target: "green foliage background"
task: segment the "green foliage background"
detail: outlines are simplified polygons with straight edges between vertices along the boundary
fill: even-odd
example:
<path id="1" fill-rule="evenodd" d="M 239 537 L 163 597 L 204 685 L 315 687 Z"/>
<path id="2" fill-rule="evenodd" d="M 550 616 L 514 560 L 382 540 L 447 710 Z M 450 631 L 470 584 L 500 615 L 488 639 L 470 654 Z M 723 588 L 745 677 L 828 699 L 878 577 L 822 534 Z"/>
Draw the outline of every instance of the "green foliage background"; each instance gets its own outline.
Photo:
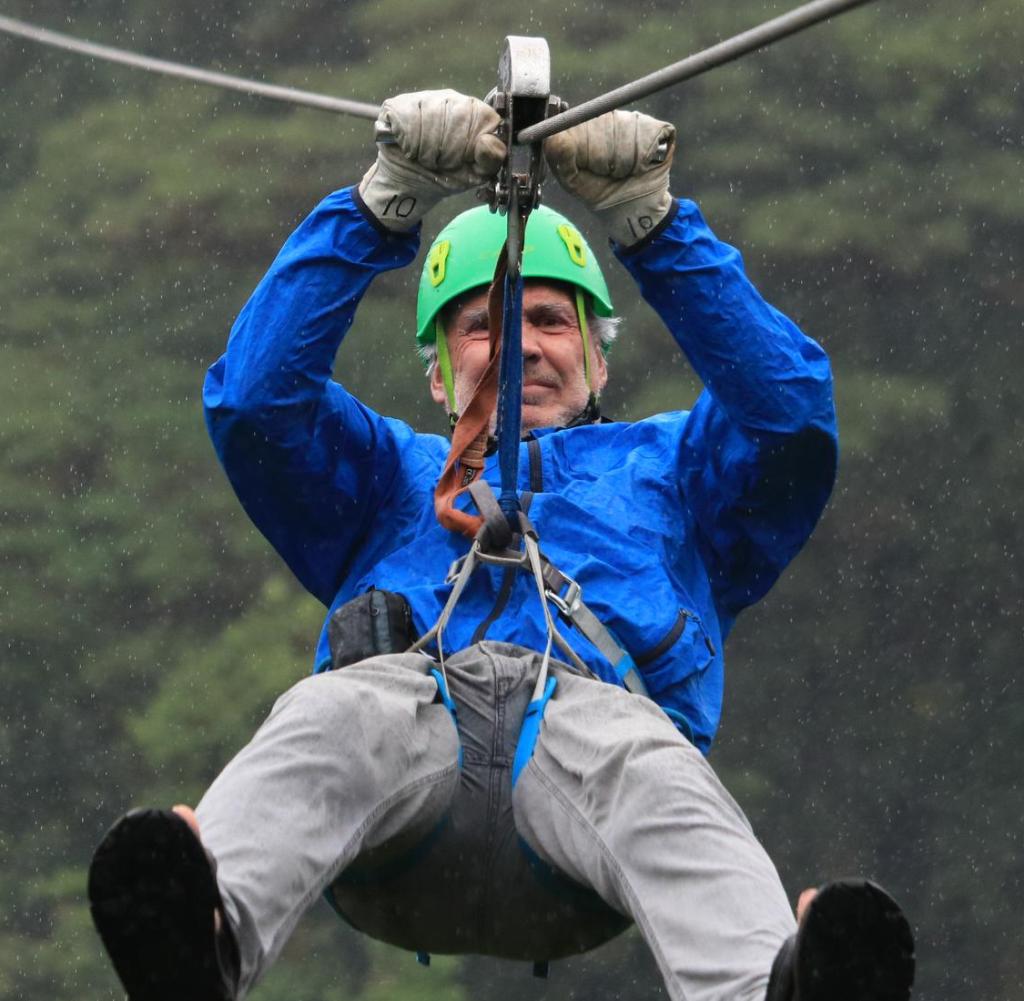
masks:
<path id="1" fill-rule="evenodd" d="M 645 103 L 643 109 L 676 122 L 682 137 L 673 190 L 697 198 L 720 235 L 740 246 L 762 291 L 824 343 L 835 361 L 843 443 L 840 485 L 814 540 L 773 594 L 741 622 L 730 645 L 726 719 L 712 760 L 742 802 L 792 891 L 829 875 L 863 872 L 879 877 L 903 899 L 919 931 L 919 998 L 935 1001 L 1024 999 L 1022 951 L 1024 708 L 1019 675 L 1024 621 L 1022 401 L 1022 39 L 1019 2 L 882 1 Z M 280 107 L 150 77 L 0 37 L 0 619 L 4 695 L 0 707 L 0 1001 L 117 997 L 83 902 L 85 864 L 107 824 L 130 804 L 194 800 L 287 684 L 307 673 L 321 614 L 247 523 L 205 441 L 199 396 L 204 369 L 219 355 L 232 319 L 291 227 L 330 189 L 354 182 L 372 159 L 369 122 Z M 551 44 L 558 92 L 573 104 L 785 10 L 770 0 L 521 3 L 219 0 L 7 0 L 3 13 L 170 58 L 374 102 L 399 91 L 446 85 L 482 95 L 491 85 L 504 34 L 544 34 Z M 547 984 L 520 968 L 477 958 L 438 961 L 430 970 L 340 927 L 323 907 L 306 918 L 279 965 L 252 997 L 264 1001 L 661 997 L 664 992 L 636 935 L 556 968 Z M 340 377 L 375 408 L 437 430 L 411 348 L 412 268 L 375 285 L 338 360 Z M 609 260 L 627 332 L 615 354 L 607 410 L 628 419 L 689 404 L 699 387 L 652 316 Z"/>

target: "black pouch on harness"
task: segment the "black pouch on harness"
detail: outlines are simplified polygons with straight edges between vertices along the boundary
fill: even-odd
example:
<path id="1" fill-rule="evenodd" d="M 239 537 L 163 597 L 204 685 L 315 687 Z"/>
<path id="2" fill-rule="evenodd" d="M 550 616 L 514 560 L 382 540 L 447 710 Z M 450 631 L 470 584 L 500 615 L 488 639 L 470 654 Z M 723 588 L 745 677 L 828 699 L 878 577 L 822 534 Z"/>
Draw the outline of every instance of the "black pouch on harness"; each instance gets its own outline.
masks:
<path id="1" fill-rule="evenodd" d="M 402 595 L 384 590 L 373 589 L 344 604 L 333 612 L 328 623 L 328 637 L 333 669 L 337 669 L 376 655 L 405 652 L 416 640 L 409 604 Z"/>

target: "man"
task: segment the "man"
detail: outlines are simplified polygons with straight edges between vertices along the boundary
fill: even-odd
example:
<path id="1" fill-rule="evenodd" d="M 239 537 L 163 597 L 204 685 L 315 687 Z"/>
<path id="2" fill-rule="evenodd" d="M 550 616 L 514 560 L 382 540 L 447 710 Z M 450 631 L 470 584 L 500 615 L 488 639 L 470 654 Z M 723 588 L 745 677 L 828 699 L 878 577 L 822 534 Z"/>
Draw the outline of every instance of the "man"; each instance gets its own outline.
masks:
<path id="1" fill-rule="evenodd" d="M 859 1001 L 908 998 L 913 966 L 909 928 L 890 898 L 868 882 L 835 884 L 804 896 L 798 934 L 776 871 L 704 758 L 717 728 L 722 694 L 722 643 L 740 610 L 763 596 L 808 536 L 831 490 L 837 453 L 830 373 L 823 351 L 753 290 L 736 252 L 715 239 L 692 202 L 671 198 L 667 184 L 675 130 L 643 115 L 616 112 L 548 140 L 545 152 L 556 179 L 602 221 L 615 249 L 706 385 L 694 409 L 627 424 L 601 421 L 597 402 L 609 374 L 603 352 L 614 331 L 608 292 L 588 246 L 568 219 L 540 209 L 531 216 L 524 253 L 522 491 L 558 590 L 578 582 L 591 615 L 563 633 L 568 664 L 547 664 L 549 621 L 532 577 L 507 564 L 474 571 L 449 618 L 448 567 L 466 556 L 469 541 L 437 523 L 432 495 L 448 453 L 448 442 L 372 412 L 330 378 L 334 355 L 374 274 L 413 260 L 420 218 L 443 198 L 493 177 L 504 153 L 495 112 L 477 100 L 446 91 L 402 96 L 384 104 L 381 116 L 394 136 L 358 187 L 330 195 L 291 237 L 235 324 L 226 354 L 210 369 L 204 395 L 212 439 L 245 509 L 307 588 L 331 609 L 317 655 L 316 674 L 282 696 L 263 727 L 217 779 L 195 811 L 129 813 L 100 845 L 89 877 L 93 914 L 131 998 L 241 998 L 257 982 L 310 902 L 323 892 L 358 928 L 411 949 L 546 959 L 593 946 L 636 921 L 675 1000 Z M 470 406 L 489 353 L 486 289 L 500 245 L 501 221 L 480 210 L 456 218 L 429 251 L 420 290 L 417 337 L 429 365 L 431 395 L 454 414 Z M 398 651 L 426 632 L 425 650 L 359 659 L 364 640 Z M 497 484 L 496 457 L 485 458 L 481 479 Z"/>

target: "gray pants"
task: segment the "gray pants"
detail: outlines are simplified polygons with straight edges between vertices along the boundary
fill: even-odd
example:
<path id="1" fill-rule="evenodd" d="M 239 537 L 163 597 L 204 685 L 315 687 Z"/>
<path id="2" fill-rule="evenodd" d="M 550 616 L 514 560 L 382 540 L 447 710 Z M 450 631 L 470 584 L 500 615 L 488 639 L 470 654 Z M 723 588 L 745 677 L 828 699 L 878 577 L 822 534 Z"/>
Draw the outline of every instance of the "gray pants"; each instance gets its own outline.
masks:
<path id="1" fill-rule="evenodd" d="M 739 809 L 706 762 L 652 702 L 553 665 L 559 685 L 546 711 L 534 754 L 512 790 L 511 755 L 540 661 L 539 654 L 506 644 L 482 643 L 447 660 L 448 680 L 458 713 L 458 731 L 440 701 L 429 661 L 417 653 L 381 657 L 306 679 L 283 695 L 251 742 L 227 766 L 196 808 L 204 841 L 218 861 L 218 881 L 242 957 L 240 997 L 249 991 L 279 952 L 301 915 L 326 888 L 357 927 L 395 944 L 437 952 L 460 951 L 544 959 L 595 944 L 633 920 L 646 938 L 674 1001 L 762 1001 L 773 957 L 795 925 L 779 877 Z M 543 877 L 544 863 L 581 886 L 585 892 Z"/>

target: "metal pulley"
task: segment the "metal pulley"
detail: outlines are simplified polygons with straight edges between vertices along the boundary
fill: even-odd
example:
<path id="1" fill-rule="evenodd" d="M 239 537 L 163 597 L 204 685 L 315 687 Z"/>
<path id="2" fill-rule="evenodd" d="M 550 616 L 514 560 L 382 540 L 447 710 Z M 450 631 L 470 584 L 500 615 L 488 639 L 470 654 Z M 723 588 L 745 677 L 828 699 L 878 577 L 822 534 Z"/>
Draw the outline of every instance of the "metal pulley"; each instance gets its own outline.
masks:
<path id="1" fill-rule="evenodd" d="M 502 123 L 498 133 L 508 150 L 506 161 L 491 187 L 485 188 L 483 195 L 493 210 L 506 213 L 514 196 L 520 211 L 527 213 L 539 204 L 544 167 L 541 142 L 521 143 L 516 138 L 521 131 L 565 109 L 566 105 L 550 93 L 550 52 L 546 39 L 521 36 L 507 36 L 499 59 L 498 70 L 498 85 L 484 99 L 501 115 Z"/>

